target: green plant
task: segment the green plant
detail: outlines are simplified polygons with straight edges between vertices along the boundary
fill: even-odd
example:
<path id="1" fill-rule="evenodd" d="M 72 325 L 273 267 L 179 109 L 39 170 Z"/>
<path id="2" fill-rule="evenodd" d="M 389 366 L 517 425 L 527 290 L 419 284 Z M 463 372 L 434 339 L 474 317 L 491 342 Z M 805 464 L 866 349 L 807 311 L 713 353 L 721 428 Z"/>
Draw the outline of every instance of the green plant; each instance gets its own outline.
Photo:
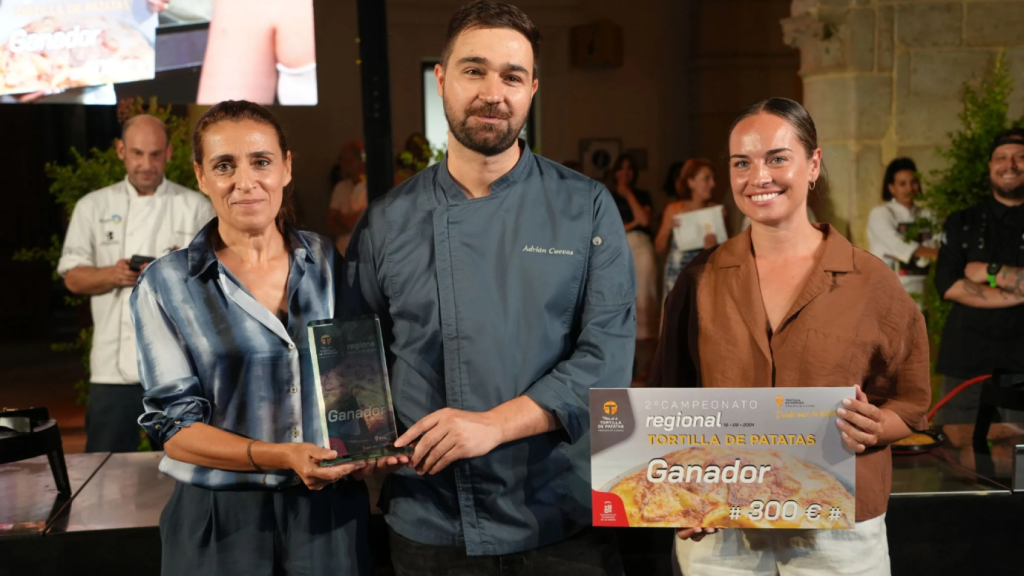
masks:
<path id="1" fill-rule="evenodd" d="M 44 167 L 50 181 L 49 192 L 70 218 L 79 199 L 90 192 L 109 186 L 125 178 L 125 167 L 117 155 L 115 141 L 106 149 L 93 148 L 84 155 L 75 148 L 70 149 L 71 162 L 65 165 L 49 163 Z M 170 107 L 160 107 L 154 97 L 145 102 L 140 98 L 122 100 L 118 107 L 118 117 L 122 123 L 131 117 L 140 114 L 150 114 L 164 121 L 170 132 L 171 158 L 165 168 L 165 177 L 172 181 L 193 189 L 197 186 L 192 164 L 190 136 L 191 131 L 187 118 L 173 114 Z M 24 248 L 15 252 L 12 260 L 20 262 L 46 262 L 51 268 L 54 281 L 60 282 L 61 278 L 56 270 L 61 255 L 62 241 L 57 235 L 52 235 L 48 246 Z M 74 341 L 51 344 L 51 350 L 58 352 L 80 352 L 85 373 L 89 374 L 89 358 L 93 331 L 91 327 L 80 331 Z M 88 397 L 88 378 L 75 383 L 79 404 L 85 404 Z M 83 304 L 87 299 L 65 294 L 64 304 L 74 308 Z"/>
<path id="2" fill-rule="evenodd" d="M 441 161 L 444 157 L 446 150 L 442 147 L 432 147 L 425 139 L 418 144 L 422 147 L 422 153 L 414 155 L 410 150 L 404 150 L 398 154 L 398 158 L 399 170 L 406 171 L 411 175 L 420 172 L 431 164 Z"/>
<path id="3" fill-rule="evenodd" d="M 1024 117 L 1011 122 L 1008 117 L 1009 107 L 1009 97 L 1013 90 L 1013 81 L 1004 54 L 1000 53 L 993 68 L 976 89 L 967 83 L 964 89 L 964 107 L 959 116 L 961 127 L 958 131 L 950 133 L 950 147 L 937 149 L 937 154 L 947 162 L 946 168 L 932 172 L 929 186 L 922 198 L 935 215 L 938 222 L 942 222 L 952 213 L 973 206 L 992 193 L 988 167 L 991 143 L 998 134 L 1010 127 L 1024 126 Z"/>
<path id="4" fill-rule="evenodd" d="M 963 110 L 959 115 L 960 129 L 951 133 L 949 147 L 936 149 L 938 156 L 946 161 L 944 169 L 934 170 L 926 181 L 921 200 L 933 213 L 934 221 L 923 220 L 908 231 L 908 238 L 916 237 L 920 229 L 930 229 L 936 233 L 940 231 L 945 220 L 950 214 L 977 204 L 992 193 L 988 167 L 991 143 L 998 134 L 1010 127 L 1024 126 L 1024 117 L 1011 121 L 1009 117 L 1009 97 L 1013 89 L 1013 81 L 1004 53 L 1000 53 L 993 67 L 984 79 L 975 87 L 966 82 L 964 88 Z M 944 300 L 934 287 L 934 265 L 926 282 L 926 292 L 919 299 L 926 308 L 930 344 L 938 346 L 952 303 Z"/>

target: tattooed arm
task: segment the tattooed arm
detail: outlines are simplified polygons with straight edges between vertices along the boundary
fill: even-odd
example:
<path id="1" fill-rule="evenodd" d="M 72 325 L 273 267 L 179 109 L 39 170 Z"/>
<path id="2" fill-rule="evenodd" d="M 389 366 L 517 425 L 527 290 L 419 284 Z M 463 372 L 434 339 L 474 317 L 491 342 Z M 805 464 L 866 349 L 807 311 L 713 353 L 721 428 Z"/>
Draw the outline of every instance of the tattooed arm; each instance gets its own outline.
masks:
<path id="1" fill-rule="evenodd" d="M 1024 293 L 1018 292 L 1010 292 L 1001 288 L 993 288 L 964 278 L 955 282 L 944 294 L 944 298 L 970 307 L 994 309 L 1013 307 L 1024 303 Z"/>
<path id="2" fill-rule="evenodd" d="M 969 261 L 968 248 L 973 236 L 969 232 L 973 226 L 968 210 L 952 214 L 945 222 L 943 238 L 935 271 L 935 285 L 938 291 L 945 299 L 976 308 L 996 309 L 1013 307 L 1024 303 L 1024 291 L 1014 292 L 1001 288 L 993 288 L 987 285 L 987 263 Z M 1014 269 L 1007 271 L 1008 275 L 1015 279 Z M 1011 283 L 1009 279 L 1005 281 L 1007 287 Z M 1003 276 L 1002 270 L 998 276 Z"/>
<path id="3" fill-rule="evenodd" d="M 1020 267 L 1004 266 L 996 276 L 997 287 L 1005 291 L 1018 295 L 1024 295 L 1024 267 Z"/>

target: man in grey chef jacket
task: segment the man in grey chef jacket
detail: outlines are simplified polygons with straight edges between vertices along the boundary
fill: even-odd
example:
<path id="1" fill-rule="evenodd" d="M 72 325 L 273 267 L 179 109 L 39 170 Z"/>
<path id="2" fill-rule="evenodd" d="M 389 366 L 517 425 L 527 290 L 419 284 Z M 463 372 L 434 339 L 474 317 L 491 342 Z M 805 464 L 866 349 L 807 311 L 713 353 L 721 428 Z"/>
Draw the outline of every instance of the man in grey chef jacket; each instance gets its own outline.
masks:
<path id="1" fill-rule="evenodd" d="M 436 79 L 450 128 L 447 157 L 370 204 L 347 250 L 348 313 L 375 313 L 381 318 L 401 445 L 417 443 L 410 464 L 387 476 L 380 503 L 391 531 L 391 555 L 397 575 L 469 574 L 594 575 L 621 574 L 621 562 L 607 531 L 591 529 L 588 394 L 593 387 L 629 387 L 635 336 L 635 276 L 631 255 L 613 198 L 603 185 L 533 153 L 519 137 L 537 86 L 535 59 L 540 34 L 528 17 L 514 6 L 483 0 L 462 7 L 452 18 Z"/>

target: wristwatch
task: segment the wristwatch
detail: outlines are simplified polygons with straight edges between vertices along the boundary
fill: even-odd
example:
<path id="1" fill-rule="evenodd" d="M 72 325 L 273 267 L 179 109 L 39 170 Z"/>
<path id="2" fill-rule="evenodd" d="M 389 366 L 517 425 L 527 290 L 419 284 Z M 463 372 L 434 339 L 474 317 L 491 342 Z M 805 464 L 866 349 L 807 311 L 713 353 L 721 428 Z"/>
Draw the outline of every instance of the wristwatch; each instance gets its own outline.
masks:
<path id="1" fill-rule="evenodd" d="M 995 288 L 997 287 L 997 282 L 996 277 L 1000 270 L 1002 269 L 1003 265 L 998 263 L 988 263 L 987 270 L 988 280 L 990 287 Z"/>

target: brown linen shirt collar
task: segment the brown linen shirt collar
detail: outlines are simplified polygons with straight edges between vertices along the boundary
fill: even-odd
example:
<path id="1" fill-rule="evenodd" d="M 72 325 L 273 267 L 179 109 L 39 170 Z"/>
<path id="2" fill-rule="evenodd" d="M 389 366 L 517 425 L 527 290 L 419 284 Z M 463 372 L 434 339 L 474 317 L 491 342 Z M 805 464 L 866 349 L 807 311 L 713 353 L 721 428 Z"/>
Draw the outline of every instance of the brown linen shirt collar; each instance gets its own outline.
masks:
<path id="1" fill-rule="evenodd" d="M 828 223 L 812 224 L 824 233 L 824 241 L 825 247 L 819 262 L 822 269 L 828 272 L 853 272 L 853 247 L 847 239 L 840 234 Z M 754 265 L 754 257 L 751 238 L 751 229 L 749 227 L 732 240 L 725 243 L 720 249 L 720 255 L 717 260 L 716 268 L 741 267 L 746 264 Z"/>
<path id="2" fill-rule="evenodd" d="M 727 283 L 732 300 L 736 303 L 747 326 L 765 357 L 770 361 L 773 357 L 769 341 L 768 322 L 760 291 L 751 239 L 751 229 L 749 228 L 722 246 L 715 264 L 717 269 L 738 268 L 737 273 Z M 814 225 L 824 233 L 824 247 L 819 258 L 819 268 L 813 271 L 798 297 L 777 328 L 775 333 L 782 332 L 793 317 L 831 285 L 834 273 L 848 273 L 853 271 L 853 247 L 848 240 L 834 230 L 829 223 Z"/>

